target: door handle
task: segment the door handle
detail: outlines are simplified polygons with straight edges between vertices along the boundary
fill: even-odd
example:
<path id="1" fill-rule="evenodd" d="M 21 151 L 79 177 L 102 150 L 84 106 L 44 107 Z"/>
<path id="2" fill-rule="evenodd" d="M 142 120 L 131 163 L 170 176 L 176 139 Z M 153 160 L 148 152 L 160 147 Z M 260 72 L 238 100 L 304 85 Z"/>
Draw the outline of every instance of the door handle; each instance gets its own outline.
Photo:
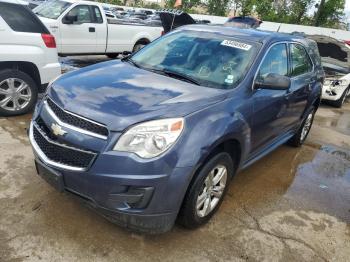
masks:
<path id="1" fill-rule="evenodd" d="M 95 32 L 95 28 L 93 27 L 89 27 L 89 32 Z"/>

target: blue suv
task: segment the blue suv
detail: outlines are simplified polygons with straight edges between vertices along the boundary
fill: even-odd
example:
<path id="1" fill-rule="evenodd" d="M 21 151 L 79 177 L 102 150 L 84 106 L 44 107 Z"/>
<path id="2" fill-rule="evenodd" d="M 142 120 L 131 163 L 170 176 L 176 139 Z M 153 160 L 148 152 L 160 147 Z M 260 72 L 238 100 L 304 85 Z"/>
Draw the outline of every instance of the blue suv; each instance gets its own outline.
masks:
<path id="1" fill-rule="evenodd" d="M 176 220 L 185 227 L 194 228 L 206 223 L 218 209 L 228 188 L 229 183 L 236 172 L 248 166 L 285 142 L 298 147 L 304 142 L 310 130 L 315 113 L 319 105 L 324 74 L 315 42 L 298 36 L 270 33 L 247 29 L 243 30 L 219 26 L 191 25 L 177 29 L 153 42 L 136 53 L 119 61 L 111 61 L 94 65 L 64 75 L 49 85 L 46 96 L 36 108 L 29 133 L 38 174 L 60 191 L 69 192 L 83 200 L 113 222 L 133 230 L 150 233 L 160 233 L 171 229 Z"/>

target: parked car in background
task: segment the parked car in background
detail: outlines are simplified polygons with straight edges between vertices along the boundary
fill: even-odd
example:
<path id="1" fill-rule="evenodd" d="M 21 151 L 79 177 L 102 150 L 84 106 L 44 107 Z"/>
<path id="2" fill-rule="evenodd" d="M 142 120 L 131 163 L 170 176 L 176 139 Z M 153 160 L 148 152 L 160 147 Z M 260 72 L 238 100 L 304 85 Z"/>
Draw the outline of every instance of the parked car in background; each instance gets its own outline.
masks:
<path id="1" fill-rule="evenodd" d="M 78 55 L 105 54 L 112 58 L 125 51 L 130 52 L 136 51 L 160 36 L 163 29 L 160 27 L 141 24 L 134 24 L 107 18 L 101 4 L 90 1 L 60 0 L 55 0 L 44 3 L 33 10 L 56 38 L 58 53 L 61 55 Z"/>
<path id="2" fill-rule="evenodd" d="M 113 222 L 137 231 L 157 233 L 169 230 L 177 219 L 185 227 L 194 228 L 206 223 L 218 209 L 228 188 L 229 183 L 236 172 L 250 165 L 287 141 L 294 146 L 301 146 L 306 139 L 321 99 L 321 91 L 324 74 L 315 41 L 290 35 L 235 29 L 230 27 L 194 25 L 179 28 L 156 40 L 130 57 L 98 64 L 65 74 L 50 85 L 46 98 L 37 106 L 29 132 L 35 156 L 38 174 L 59 190 L 73 193 L 101 212 Z"/>
<path id="3" fill-rule="evenodd" d="M 58 59 L 57 51 L 54 37 L 50 33 L 40 20 L 25 6 L 15 0 L 1 0 L 0 3 L 0 116 L 6 116 L 17 115 L 26 113 L 32 109 L 37 101 L 38 93 L 44 92 L 49 82 L 61 74 L 61 68 Z"/>
<path id="4" fill-rule="evenodd" d="M 343 105 L 346 100 L 346 98 L 350 96 L 350 49 L 349 42 L 340 41 L 330 37 L 319 35 L 307 36 L 316 41 L 318 46 L 319 51 L 322 58 L 322 62 L 326 75 L 325 81 L 323 87 L 322 99 L 326 101 L 330 104 L 334 106 L 339 108 Z"/>
<path id="5" fill-rule="evenodd" d="M 224 24 L 227 26 L 232 26 L 240 28 L 257 28 L 263 23 L 261 20 L 254 17 L 244 16 L 236 16 L 238 17 L 233 17 L 229 18 L 227 22 Z"/>

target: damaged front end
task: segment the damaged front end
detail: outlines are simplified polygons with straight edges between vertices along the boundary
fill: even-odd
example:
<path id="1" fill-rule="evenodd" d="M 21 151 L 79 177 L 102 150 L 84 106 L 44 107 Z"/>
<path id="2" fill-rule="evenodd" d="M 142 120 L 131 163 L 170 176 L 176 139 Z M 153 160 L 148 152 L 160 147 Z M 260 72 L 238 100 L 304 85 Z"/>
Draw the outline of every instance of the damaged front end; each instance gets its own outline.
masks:
<path id="1" fill-rule="evenodd" d="M 350 82 L 350 72 L 349 68 L 345 68 L 340 66 L 323 62 L 323 66 L 326 74 L 326 76 L 323 87 L 322 98 L 323 100 L 327 100 L 336 101 L 340 99 L 347 90 L 349 86 Z"/>

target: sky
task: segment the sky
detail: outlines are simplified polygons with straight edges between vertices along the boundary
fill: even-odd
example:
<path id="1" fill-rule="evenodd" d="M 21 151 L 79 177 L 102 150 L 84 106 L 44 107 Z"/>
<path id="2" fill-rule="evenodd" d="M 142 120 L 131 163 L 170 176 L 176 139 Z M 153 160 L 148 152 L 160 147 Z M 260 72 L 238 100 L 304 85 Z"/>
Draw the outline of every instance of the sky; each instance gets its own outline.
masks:
<path id="1" fill-rule="evenodd" d="M 350 0 L 346 0 L 345 8 L 345 12 L 347 16 L 347 21 L 350 22 Z"/>

